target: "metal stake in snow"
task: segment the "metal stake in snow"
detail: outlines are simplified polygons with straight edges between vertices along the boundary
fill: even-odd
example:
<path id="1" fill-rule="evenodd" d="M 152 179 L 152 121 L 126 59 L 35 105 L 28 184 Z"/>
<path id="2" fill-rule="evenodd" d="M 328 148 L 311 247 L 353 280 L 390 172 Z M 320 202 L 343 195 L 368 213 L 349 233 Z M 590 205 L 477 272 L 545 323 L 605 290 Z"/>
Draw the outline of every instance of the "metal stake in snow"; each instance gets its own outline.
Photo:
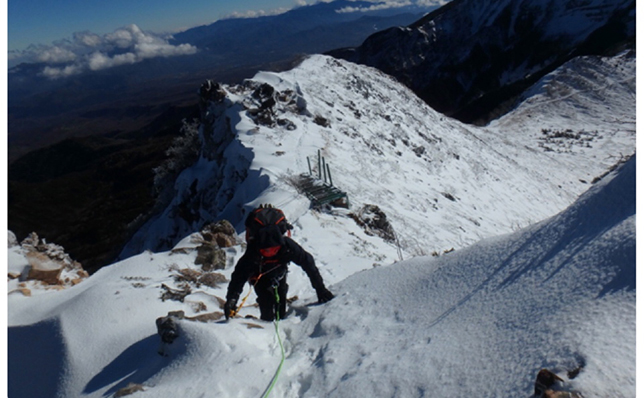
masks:
<path id="1" fill-rule="evenodd" d="M 318 178 L 321 179 L 322 179 L 321 168 L 321 152 L 322 151 L 318 150 Z"/>
<path id="2" fill-rule="evenodd" d="M 326 158 L 322 157 L 322 163 L 323 179 L 324 183 L 328 182 L 327 181 L 326 164 L 325 159 Z"/>
<path id="3" fill-rule="evenodd" d="M 326 170 L 329 178 L 329 182 L 330 186 L 334 187 L 333 186 L 333 182 L 331 176 L 330 168 L 327 162 L 326 166 Z M 326 183 L 326 180 L 325 181 Z"/>

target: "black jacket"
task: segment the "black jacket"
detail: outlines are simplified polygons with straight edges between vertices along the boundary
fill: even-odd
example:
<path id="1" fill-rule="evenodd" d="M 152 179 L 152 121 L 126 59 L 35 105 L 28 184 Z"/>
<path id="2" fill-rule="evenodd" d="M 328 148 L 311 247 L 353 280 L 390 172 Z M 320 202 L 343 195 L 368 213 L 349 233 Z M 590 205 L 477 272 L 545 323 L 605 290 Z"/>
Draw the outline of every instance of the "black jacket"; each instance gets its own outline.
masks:
<path id="1" fill-rule="evenodd" d="M 304 250 L 300 245 L 288 237 L 284 237 L 285 243 L 273 261 L 265 262 L 254 244 L 249 244 L 245 253 L 239 260 L 231 277 L 226 298 L 229 300 L 238 298 L 242 291 L 245 283 L 251 279 L 263 273 L 261 279 L 267 278 L 269 279 L 281 276 L 288 270 L 288 263 L 293 262 L 301 267 L 305 272 L 309 278 L 313 287 L 316 291 L 324 286 L 323 280 L 316 265 L 312 255 Z"/>

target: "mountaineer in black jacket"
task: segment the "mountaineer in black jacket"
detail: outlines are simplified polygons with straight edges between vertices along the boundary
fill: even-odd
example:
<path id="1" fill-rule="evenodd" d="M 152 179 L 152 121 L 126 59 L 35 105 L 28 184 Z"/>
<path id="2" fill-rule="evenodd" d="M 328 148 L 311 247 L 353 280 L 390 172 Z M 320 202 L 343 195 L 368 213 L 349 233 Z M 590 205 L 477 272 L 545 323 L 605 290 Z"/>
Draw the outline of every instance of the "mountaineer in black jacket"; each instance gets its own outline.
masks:
<path id="1" fill-rule="evenodd" d="M 284 223 L 287 227 L 281 229 L 292 228 L 285 220 L 281 211 L 277 209 L 260 207 L 250 214 L 246 222 L 248 245 L 246 251 L 237 263 L 229 284 L 224 309 L 226 320 L 237 312 L 237 301 L 246 281 L 253 285 L 255 290 L 262 320 L 273 321 L 276 315 L 282 320 L 286 314 L 286 301 L 288 286 L 286 279 L 289 263 L 294 262 L 304 270 L 317 294 L 319 303 L 324 303 L 334 298 L 333 294 L 327 289 L 311 254 L 307 252 L 298 244 L 289 237 L 283 236 L 283 232 L 278 227 L 279 223 Z M 260 214 L 263 208 L 278 212 L 275 217 Z M 252 221 L 259 219 L 262 226 L 259 232 L 253 230 Z"/>

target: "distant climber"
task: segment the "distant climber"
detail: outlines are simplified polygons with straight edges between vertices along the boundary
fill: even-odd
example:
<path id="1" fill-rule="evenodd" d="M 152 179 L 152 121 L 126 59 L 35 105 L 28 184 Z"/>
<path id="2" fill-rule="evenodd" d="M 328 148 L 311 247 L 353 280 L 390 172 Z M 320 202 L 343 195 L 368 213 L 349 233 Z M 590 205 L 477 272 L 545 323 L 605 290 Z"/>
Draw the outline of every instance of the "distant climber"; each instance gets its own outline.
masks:
<path id="1" fill-rule="evenodd" d="M 319 304 L 329 301 L 335 297 L 325 286 L 322 278 L 311 254 L 305 251 L 302 247 L 289 237 L 284 235 L 293 228 L 286 220 L 282 211 L 268 205 L 259 207 L 249 214 L 245 222 L 246 230 L 247 249 L 236 265 L 230 281 L 224 307 L 224 313 L 227 319 L 235 315 L 238 309 L 237 302 L 246 281 L 254 286 L 260 311 L 260 319 L 267 321 L 273 321 L 277 315 L 278 319 L 284 319 L 286 313 L 286 299 L 288 288 L 286 281 L 289 263 L 294 262 L 304 270 L 317 294 Z"/>

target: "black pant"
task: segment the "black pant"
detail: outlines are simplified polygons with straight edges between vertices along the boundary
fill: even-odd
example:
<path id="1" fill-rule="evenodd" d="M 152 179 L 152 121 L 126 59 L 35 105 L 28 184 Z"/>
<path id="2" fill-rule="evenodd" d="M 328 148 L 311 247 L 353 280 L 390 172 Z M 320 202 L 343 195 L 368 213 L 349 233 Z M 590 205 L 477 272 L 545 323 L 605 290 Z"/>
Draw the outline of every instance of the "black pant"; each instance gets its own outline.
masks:
<path id="1" fill-rule="evenodd" d="M 288 285 L 286 282 L 286 274 L 279 281 L 269 278 L 261 278 L 255 286 L 255 291 L 257 295 L 257 301 L 260 311 L 260 319 L 267 321 L 272 321 L 275 319 L 276 309 L 277 309 L 280 320 L 285 318 L 286 314 L 286 298 L 288 289 Z M 277 294 L 279 297 L 279 303 L 277 303 L 275 288 L 277 287 Z"/>

